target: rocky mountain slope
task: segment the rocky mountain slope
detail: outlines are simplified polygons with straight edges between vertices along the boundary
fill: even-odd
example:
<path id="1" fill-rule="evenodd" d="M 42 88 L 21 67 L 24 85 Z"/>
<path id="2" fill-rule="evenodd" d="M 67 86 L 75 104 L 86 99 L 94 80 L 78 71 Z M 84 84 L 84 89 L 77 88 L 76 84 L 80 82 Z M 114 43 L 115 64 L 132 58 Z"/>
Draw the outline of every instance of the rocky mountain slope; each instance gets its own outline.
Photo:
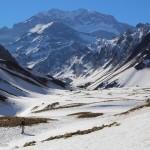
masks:
<path id="1" fill-rule="evenodd" d="M 112 40 L 98 40 L 96 43 L 95 49 L 97 50 L 97 58 L 98 56 L 101 63 L 103 64 L 96 69 L 93 69 L 93 73 L 91 73 L 91 75 L 86 78 L 86 83 L 89 79 L 90 84 L 89 88 L 93 89 L 101 87 L 105 87 L 105 88 L 117 86 L 149 86 L 150 84 L 148 76 L 149 76 L 150 72 L 149 66 L 150 60 L 150 25 L 148 24 L 141 24 L 137 25 L 137 30 L 133 32 L 129 31 L 126 32 L 119 37 Z"/>

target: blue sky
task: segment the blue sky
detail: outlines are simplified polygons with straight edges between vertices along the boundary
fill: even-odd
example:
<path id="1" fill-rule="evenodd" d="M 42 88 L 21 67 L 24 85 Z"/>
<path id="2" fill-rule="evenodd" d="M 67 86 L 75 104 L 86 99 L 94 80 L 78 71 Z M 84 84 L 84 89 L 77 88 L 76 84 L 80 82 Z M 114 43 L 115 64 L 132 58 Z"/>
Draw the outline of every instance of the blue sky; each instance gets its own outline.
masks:
<path id="1" fill-rule="evenodd" d="M 95 10 L 99 11 L 103 13 L 110 14 L 114 16 L 120 21 L 135 25 L 139 22 L 150 22 L 150 0 L 0 0 L 0 27 L 5 26 L 11 26 L 15 23 L 26 20 L 26 19 L 39 12 L 42 11 L 48 10 L 52 8 L 57 8 L 65 10 L 72 10 L 80 8 L 86 8 L 91 10 Z"/>

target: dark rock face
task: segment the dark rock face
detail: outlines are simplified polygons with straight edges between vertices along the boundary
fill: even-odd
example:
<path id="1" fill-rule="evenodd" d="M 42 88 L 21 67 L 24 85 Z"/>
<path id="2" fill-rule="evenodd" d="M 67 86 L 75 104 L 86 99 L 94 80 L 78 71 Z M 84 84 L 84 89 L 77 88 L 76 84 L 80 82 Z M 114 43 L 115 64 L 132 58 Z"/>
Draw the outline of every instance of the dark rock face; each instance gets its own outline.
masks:
<path id="1" fill-rule="evenodd" d="M 7 61 L 15 63 L 16 61 L 15 60 L 8 51 L 9 50 L 6 50 L 1 44 L 0 46 L 0 61 Z"/>
<path id="2" fill-rule="evenodd" d="M 142 62 L 138 64 L 135 66 L 135 69 L 140 70 L 145 68 L 145 64 Z"/>
<path id="3" fill-rule="evenodd" d="M 3 96 L 5 95 L 0 95 L 0 102 L 3 101 L 1 102 L 5 102 L 6 99 L 7 101 L 7 97 Z"/>
<path id="4" fill-rule="evenodd" d="M 103 82 L 98 85 L 95 89 L 96 90 L 100 88 L 107 89 L 115 87 L 120 87 L 119 83 L 117 81 L 113 81 L 113 82 L 108 83 L 110 82 Z"/>

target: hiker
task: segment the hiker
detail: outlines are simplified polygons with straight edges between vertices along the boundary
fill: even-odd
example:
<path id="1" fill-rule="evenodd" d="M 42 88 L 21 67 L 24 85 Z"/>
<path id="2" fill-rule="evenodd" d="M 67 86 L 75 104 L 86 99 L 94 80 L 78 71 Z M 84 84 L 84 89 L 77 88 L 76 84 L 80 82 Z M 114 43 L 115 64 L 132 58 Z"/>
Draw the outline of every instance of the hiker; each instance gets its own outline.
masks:
<path id="1" fill-rule="evenodd" d="M 21 125 L 20 125 L 22 129 L 21 134 L 24 134 L 25 124 L 25 120 L 24 119 L 21 121 Z"/>

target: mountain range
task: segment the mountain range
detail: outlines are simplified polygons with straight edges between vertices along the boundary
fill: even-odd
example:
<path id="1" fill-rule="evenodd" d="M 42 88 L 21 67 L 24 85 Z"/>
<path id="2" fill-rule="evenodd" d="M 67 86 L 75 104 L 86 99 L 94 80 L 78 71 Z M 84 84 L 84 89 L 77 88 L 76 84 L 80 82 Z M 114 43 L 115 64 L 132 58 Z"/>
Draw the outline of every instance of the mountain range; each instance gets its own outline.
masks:
<path id="1" fill-rule="evenodd" d="M 43 75 L 50 75 L 72 84 L 73 86 L 84 87 L 91 89 L 95 89 L 103 87 L 126 86 L 135 86 L 150 85 L 147 82 L 149 71 L 149 42 L 150 24 L 139 24 L 135 27 L 118 21 L 111 15 L 107 15 L 94 11 L 84 9 L 80 9 L 73 11 L 65 11 L 57 9 L 52 9 L 35 15 L 23 22 L 16 24 L 11 28 L 5 28 L 0 29 L 0 41 L 10 52 L 21 65 L 34 73 L 39 73 Z M 137 80 L 142 76 L 143 72 L 145 77 L 137 83 Z"/>

